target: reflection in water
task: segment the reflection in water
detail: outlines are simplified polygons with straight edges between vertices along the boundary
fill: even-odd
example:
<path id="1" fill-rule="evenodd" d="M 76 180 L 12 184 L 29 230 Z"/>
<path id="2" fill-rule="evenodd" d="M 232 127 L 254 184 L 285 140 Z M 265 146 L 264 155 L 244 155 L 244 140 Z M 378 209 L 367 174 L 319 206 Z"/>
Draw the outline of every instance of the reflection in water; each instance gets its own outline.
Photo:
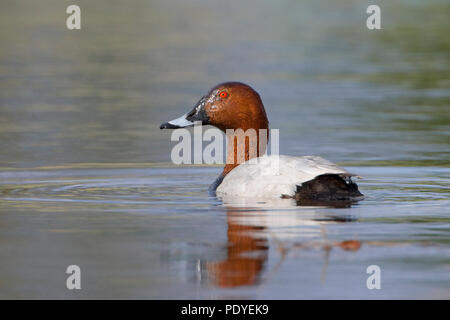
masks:
<path id="1" fill-rule="evenodd" d="M 351 208 L 296 207 L 293 199 L 276 199 L 278 203 L 259 203 L 245 199 L 217 199 L 206 196 L 206 189 L 217 173 L 217 168 L 181 168 L 157 165 L 136 167 L 129 164 L 84 164 L 74 167 L 0 170 L 0 235 L 1 251 L 0 298 L 26 298 L 73 297 L 61 283 L 60 276 L 68 265 L 75 263 L 85 270 L 89 287 L 82 291 L 80 298 L 193 299 L 229 298 L 270 299 L 323 298 L 366 299 L 374 296 L 365 286 L 367 265 L 382 261 L 384 268 L 389 269 L 391 289 L 386 287 L 378 293 L 380 298 L 448 297 L 449 278 L 447 257 L 449 253 L 448 180 L 450 170 L 446 168 L 359 167 L 354 169 L 363 176 L 367 199 Z M 360 250 L 356 255 L 346 252 Z"/>
<path id="2" fill-rule="evenodd" d="M 301 244 L 297 243 L 291 248 L 302 249 L 307 249 L 320 247 L 325 250 L 324 273 L 328 262 L 329 252 L 334 245 L 345 250 L 359 250 L 359 241 L 351 240 L 335 243 L 328 243 L 326 239 L 324 225 L 328 223 L 347 222 L 355 220 L 345 216 L 335 215 L 322 216 L 316 209 L 309 207 L 300 215 L 296 212 L 282 211 L 265 211 L 253 208 L 227 207 L 227 222 L 228 226 L 227 237 L 228 244 L 226 258 L 219 261 L 208 261 L 202 265 L 202 276 L 206 277 L 208 284 L 224 288 L 258 284 L 268 259 L 269 241 L 271 237 L 276 240 L 283 259 L 276 265 L 277 269 L 287 253 L 287 249 L 283 247 L 281 239 L 285 238 L 286 233 L 277 234 L 276 230 L 272 231 L 270 227 L 300 227 L 305 226 L 309 227 L 305 234 L 311 233 L 311 226 L 321 227 L 312 229 L 313 236 L 321 232 L 325 241 L 319 242 L 310 241 Z M 349 207 L 348 202 L 344 205 L 338 203 L 338 207 Z"/>
<path id="3" fill-rule="evenodd" d="M 448 5 L 445 1 L 392 0 L 382 2 L 390 16 L 382 32 L 368 33 L 361 18 L 368 4 L 364 1 L 247 1 L 239 1 L 239 10 L 230 15 L 216 9 L 223 1 L 138 1 L 79 1 L 90 22 L 81 34 L 68 32 L 63 21 L 67 1 L 47 0 L 0 1 L 0 79 L 0 298 L 21 298 L 32 299 L 74 297 L 64 286 L 64 271 L 68 264 L 80 264 L 89 280 L 77 297 L 88 299 L 179 299 L 210 298 L 217 288 L 199 287 L 191 280 L 194 264 L 201 258 L 207 280 L 207 264 L 218 265 L 210 278 L 213 285 L 230 267 L 230 262 L 246 256 L 256 259 L 239 269 L 249 283 L 264 279 L 264 287 L 233 291 L 233 297 L 272 299 L 300 298 L 343 299 L 373 299 L 373 290 L 366 290 L 363 266 L 381 261 L 391 277 L 377 297 L 385 299 L 449 298 L 450 272 L 449 254 L 450 160 L 448 152 L 450 124 Z M 160 133 L 158 124 L 185 109 L 210 84 L 232 79 L 250 83 L 262 92 L 272 128 L 282 128 L 280 153 L 298 155 L 312 153 L 336 162 L 365 177 L 360 187 L 368 197 L 360 207 L 311 211 L 302 207 L 291 211 L 263 209 L 246 212 L 239 205 L 225 204 L 238 214 L 229 214 L 227 227 L 222 225 L 224 209 L 206 195 L 206 188 L 218 174 L 218 167 L 174 167 L 170 162 L 170 133 Z M 326 285 L 317 289 L 317 275 L 326 264 L 326 243 L 336 251 L 334 242 L 356 234 L 363 241 L 364 254 L 355 255 L 351 261 L 330 259 Z M 331 226 L 328 212 L 348 222 L 347 213 L 358 217 L 358 224 L 346 223 Z M 358 241 L 340 242 L 341 248 L 358 249 Z M 319 225 L 325 226 L 330 241 L 324 241 Z M 218 249 L 216 245 L 230 242 L 230 247 Z M 284 268 L 275 269 L 278 258 Z M 271 252 L 260 249 L 265 242 Z M 278 252 L 284 252 L 287 258 L 283 261 Z M 229 240 L 223 240 L 229 227 Z M 253 271 L 245 273 L 253 262 Z M 425 17 L 434 17 L 418 24 Z"/>
<path id="4" fill-rule="evenodd" d="M 213 284 L 222 287 L 231 287 L 256 284 L 259 278 L 261 272 L 268 257 L 268 240 L 266 236 L 258 237 L 258 234 L 263 234 L 266 229 L 265 226 L 244 225 L 234 218 L 241 213 L 230 208 L 227 215 L 228 230 L 227 235 L 228 241 L 227 256 L 225 260 L 211 262 L 207 262 L 206 266 L 208 277 Z"/>

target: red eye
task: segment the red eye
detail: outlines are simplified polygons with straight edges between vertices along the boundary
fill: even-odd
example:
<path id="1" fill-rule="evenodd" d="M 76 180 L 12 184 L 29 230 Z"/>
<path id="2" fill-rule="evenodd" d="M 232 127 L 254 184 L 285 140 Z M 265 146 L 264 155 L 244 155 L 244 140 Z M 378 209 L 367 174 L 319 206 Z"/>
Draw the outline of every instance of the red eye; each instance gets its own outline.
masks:
<path id="1" fill-rule="evenodd" d="M 227 98 L 228 97 L 228 93 L 224 91 L 222 91 L 221 93 L 220 91 L 220 95 L 219 93 L 220 98 Z"/>

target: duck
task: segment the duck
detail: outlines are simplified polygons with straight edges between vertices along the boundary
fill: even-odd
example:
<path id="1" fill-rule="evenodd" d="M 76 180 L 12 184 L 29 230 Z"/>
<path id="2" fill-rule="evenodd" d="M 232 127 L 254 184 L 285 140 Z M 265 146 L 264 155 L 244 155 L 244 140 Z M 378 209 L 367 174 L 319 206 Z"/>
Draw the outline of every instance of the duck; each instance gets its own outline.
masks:
<path id="1" fill-rule="evenodd" d="M 190 127 L 197 124 L 214 126 L 227 134 L 228 145 L 234 146 L 227 150 L 227 160 L 222 172 L 208 190 L 219 196 L 236 197 L 294 199 L 298 204 L 313 205 L 317 202 L 343 202 L 363 200 L 364 196 L 352 178 L 360 178 L 335 164 L 318 156 L 293 156 L 272 154 L 266 155 L 267 137 L 263 135 L 257 135 L 256 152 L 251 151 L 249 138 L 239 139 L 234 135 L 228 135 L 228 130 L 246 132 L 250 129 L 260 132 L 269 132 L 269 121 L 260 95 L 250 86 L 241 82 L 226 82 L 217 85 L 208 91 L 206 95 L 202 96 L 191 111 L 173 120 L 161 124 L 159 129 L 174 129 Z M 244 154 L 244 161 L 237 161 L 239 153 Z"/>

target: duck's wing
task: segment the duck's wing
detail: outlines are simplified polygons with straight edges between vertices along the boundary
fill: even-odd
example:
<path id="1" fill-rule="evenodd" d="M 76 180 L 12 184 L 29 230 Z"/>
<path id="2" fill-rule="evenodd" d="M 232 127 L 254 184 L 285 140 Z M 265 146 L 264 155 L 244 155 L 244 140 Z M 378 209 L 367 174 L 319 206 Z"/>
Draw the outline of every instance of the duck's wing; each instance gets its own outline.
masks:
<path id="1" fill-rule="evenodd" d="M 329 161 L 317 156 L 306 156 L 302 157 L 270 155 L 251 160 L 234 168 L 223 180 L 216 190 L 217 194 L 221 194 L 239 196 L 262 197 L 279 197 L 284 194 L 285 195 L 293 196 L 297 190 L 297 186 L 320 175 L 327 174 L 337 174 L 347 179 L 354 175 L 344 169 Z"/>

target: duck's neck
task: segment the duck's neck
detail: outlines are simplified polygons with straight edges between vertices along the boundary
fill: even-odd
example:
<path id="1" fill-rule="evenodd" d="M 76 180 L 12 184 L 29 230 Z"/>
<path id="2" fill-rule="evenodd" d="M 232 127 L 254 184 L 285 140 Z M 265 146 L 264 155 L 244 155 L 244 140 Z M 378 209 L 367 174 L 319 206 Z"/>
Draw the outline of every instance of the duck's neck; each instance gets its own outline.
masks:
<path id="1" fill-rule="evenodd" d="M 240 164 L 253 158 L 261 156 L 265 154 L 269 135 L 268 124 L 264 124 L 253 128 L 238 130 L 226 130 L 227 142 L 227 158 L 225 166 L 221 176 L 224 177 L 232 170 Z"/>

